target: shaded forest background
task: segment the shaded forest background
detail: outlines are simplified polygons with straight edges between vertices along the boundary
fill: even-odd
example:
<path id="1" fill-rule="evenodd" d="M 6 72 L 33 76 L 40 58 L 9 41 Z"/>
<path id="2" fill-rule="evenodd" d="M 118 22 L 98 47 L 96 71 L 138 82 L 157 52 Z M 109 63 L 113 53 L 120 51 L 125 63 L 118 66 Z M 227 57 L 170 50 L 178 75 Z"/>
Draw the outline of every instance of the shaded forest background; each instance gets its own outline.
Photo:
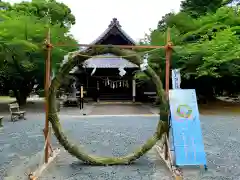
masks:
<path id="1" fill-rule="evenodd" d="M 186 0 L 181 2 L 181 10 L 177 13 L 170 12 L 164 16 L 159 18 L 156 29 L 153 29 L 138 43 L 148 45 L 165 45 L 166 41 L 166 31 L 168 27 L 171 28 L 171 40 L 174 45 L 171 64 L 171 68 L 180 68 L 182 79 L 181 88 L 192 88 L 196 89 L 199 99 L 212 100 L 217 96 L 227 95 L 228 96 L 234 96 L 238 94 L 240 90 L 240 20 L 238 1 L 228 0 Z M 75 24 L 75 18 L 69 7 L 62 3 L 59 3 L 54 0 L 47 1 L 43 0 L 32 0 L 32 2 L 25 2 L 17 3 L 12 5 L 8 3 L 0 2 L 0 91 L 1 95 L 8 95 L 11 90 L 20 104 L 25 104 L 27 99 L 35 84 L 39 84 L 39 88 L 43 90 L 44 76 L 44 64 L 45 56 L 44 43 L 46 35 L 46 29 L 50 26 L 52 33 L 51 41 L 54 43 L 59 42 L 70 44 L 78 44 L 73 36 L 69 33 L 71 26 Z M 149 59 L 149 63 L 160 76 L 164 84 L 165 74 L 165 53 L 163 49 L 150 54 Z M 68 47 L 55 47 L 52 53 L 52 69 L 56 72 L 64 56 L 70 51 L 76 50 L 76 48 Z M 140 86 L 144 86 L 146 82 L 150 81 L 142 72 L 136 75 Z M 51 18 L 51 23 L 47 17 Z"/>

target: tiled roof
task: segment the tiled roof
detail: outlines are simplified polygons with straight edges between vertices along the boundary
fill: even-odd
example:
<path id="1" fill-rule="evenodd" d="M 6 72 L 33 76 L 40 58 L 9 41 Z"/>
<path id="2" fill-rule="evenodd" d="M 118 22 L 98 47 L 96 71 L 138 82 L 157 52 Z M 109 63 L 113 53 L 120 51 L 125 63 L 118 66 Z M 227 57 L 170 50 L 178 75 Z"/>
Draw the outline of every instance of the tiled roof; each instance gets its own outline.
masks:
<path id="1" fill-rule="evenodd" d="M 87 66 L 85 67 L 90 67 L 94 66 L 95 68 L 94 64 L 98 67 L 111 68 L 118 67 L 125 64 L 128 67 L 137 67 L 136 65 L 131 63 L 127 60 L 116 56 L 116 58 L 105 58 L 107 59 L 102 58 L 98 58 L 96 57 L 88 59 L 84 64 Z M 122 35 L 133 45 L 136 45 L 136 43 L 121 27 L 117 18 L 113 18 L 110 24 L 106 30 L 95 40 L 91 43 L 90 44 L 92 45 L 97 44 L 106 36 L 110 33 L 113 28 L 117 28 Z M 86 51 L 89 47 L 85 47 L 87 48 L 82 48 L 78 51 L 81 52 Z M 73 73 L 78 70 L 72 68 L 71 73 Z M 106 56 L 109 56 L 109 54 L 106 54 Z M 106 65 L 103 64 L 107 63 L 106 64 Z M 112 54 L 111 56 L 113 56 Z M 64 65 L 64 62 L 63 63 Z"/>
<path id="2" fill-rule="evenodd" d="M 118 20 L 116 19 L 118 18 L 113 18 L 113 19 L 107 29 L 95 40 L 90 44 L 96 44 L 103 38 L 115 27 L 125 36 L 127 40 L 128 40 L 134 45 L 137 43 L 122 29 L 120 24 Z"/>
<path id="3" fill-rule="evenodd" d="M 108 53 L 108 54 L 101 55 L 101 57 L 96 56 L 89 59 L 84 62 L 83 65 L 84 66 L 88 68 L 118 68 L 122 67 L 131 68 L 137 68 L 138 66 L 134 64 L 123 58 L 118 57 L 113 55 L 113 54 Z M 106 58 L 103 58 L 103 56 L 106 56 Z"/>

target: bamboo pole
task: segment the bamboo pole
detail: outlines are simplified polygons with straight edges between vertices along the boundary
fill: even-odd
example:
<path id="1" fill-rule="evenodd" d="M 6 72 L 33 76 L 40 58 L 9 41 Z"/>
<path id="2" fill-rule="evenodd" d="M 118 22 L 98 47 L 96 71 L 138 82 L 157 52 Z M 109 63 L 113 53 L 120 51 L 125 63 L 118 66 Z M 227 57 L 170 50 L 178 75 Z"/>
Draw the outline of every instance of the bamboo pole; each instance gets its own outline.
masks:
<path id="1" fill-rule="evenodd" d="M 170 28 L 167 29 L 166 46 L 166 59 L 165 76 L 165 92 L 167 100 L 169 99 L 169 88 L 170 72 L 170 61 L 172 50 L 171 40 L 170 33 Z M 164 151 L 165 156 L 165 160 L 169 159 L 169 155 L 168 152 L 169 146 L 167 142 L 163 142 L 165 143 L 165 153 Z M 167 138 L 169 138 L 169 133 L 168 131 L 166 139 Z"/>
<path id="2" fill-rule="evenodd" d="M 51 53 L 50 36 L 50 27 L 48 30 L 46 42 L 47 53 L 47 57 L 45 63 L 45 128 L 44 130 L 45 142 L 47 142 L 45 148 L 45 163 L 48 163 L 49 153 L 49 143 L 50 145 L 49 139 L 49 135 L 48 137 L 49 131 L 49 126 L 48 113 L 48 109 L 49 105 L 48 102 L 48 98 L 50 83 L 50 59 Z"/>
<path id="3" fill-rule="evenodd" d="M 112 47 L 116 48 L 131 49 L 157 49 L 161 48 L 163 49 L 167 47 L 163 46 L 157 46 L 141 45 L 110 45 L 112 44 L 108 45 L 104 45 L 88 44 L 68 44 L 58 43 L 52 46 L 59 47 L 64 47 L 68 46 L 69 47 L 73 46 L 86 47 L 91 47 L 95 48 L 102 47 Z"/>
<path id="4" fill-rule="evenodd" d="M 169 87 L 170 71 L 170 60 L 172 52 L 171 38 L 170 35 L 170 28 L 168 28 L 167 31 L 167 37 L 166 52 L 166 65 L 165 70 L 166 68 L 165 84 L 165 90 L 167 95 L 167 99 L 169 95 Z"/>

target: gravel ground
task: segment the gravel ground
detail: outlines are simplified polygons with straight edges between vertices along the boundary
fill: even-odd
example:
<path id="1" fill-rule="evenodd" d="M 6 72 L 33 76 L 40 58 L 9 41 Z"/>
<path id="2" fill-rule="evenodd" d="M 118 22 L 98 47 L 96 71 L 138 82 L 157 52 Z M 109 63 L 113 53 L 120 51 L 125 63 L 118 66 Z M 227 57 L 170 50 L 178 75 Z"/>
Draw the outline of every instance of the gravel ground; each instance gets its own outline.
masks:
<path id="1" fill-rule="evenodd" d="M 91 113 L 91 115 L 102 115 L 109 114 L 107 115 L 119 114 L 117 115 L 126 114 L 124 115 L 131 114 L 139 114 L 137 115 L 146 114 L 152 114 L 152 111 L 151 113 L 150 108 L 147 108 L 140 104 L 138 105 L 132 105 L 134 104 L 127 105 L 129 104 L 123 105 L 114 105 L 114 106 L 110 104 L 111 105 L 98 105 L 94 107 Z M 105 111 L 109 109 L 111 109 L 112 110 L 107 112 Z"/>
<path id="2" fill-rule="evenodd" d="M 145 142 L 146 139 L 151 136 L 156 127 L 157 121 L 157 117 L 115 117 L 93 118 L 69 118 L 64 115 L 61 119 L 63 127 L 70 138 L 77 143 L 80 142 L 85 146 L 86 151 L 99 155 L 108 156 L 121 156 L 133 151 L 136 147 Z M 207 154 L 209 172 L 205 173 L 204 177 L 198 178 L 199 172 L 193 172 L 188 170 L 184 171 L 185 179 L 192 180 L 204 179 L 209 180 L 240 180 L 240 115 L 233 116 L 205 115 L 201 117 L 206 152 Z M 23 178 L 23 172 L 32 170 L 36 163 L 40 163 L 40 153 L 37 153 L 42 150 L 44 142 L 43 141 L 42 131 L 44 124 L 44 115 L 40 114 L 36 115 L 28 113 L 26 121 L 19 121 L 15 123 L 5 122 L 4 128 L 0 130 L 0 180 L 5 176 L 12 176 L 14 180 Z M 156 153 L 152 150 L 134 164 L 130 166 L 92 167 L 83 165 L 73 157 L 62 151 L 60 156 L 53 163 L 48 170 L 44 172 L 41 180 L 49 180 L 54 179 L 61 180 L 78 180 L 82 179 L 87 180 L 99 179 L 124 180 L 130 179 L 153 180 L 157 179 L 166 180 L 171 180 L 170 174 L 156 156 Z M 54 137 L 52 140 L 54 146 L 58 146 Z"/>

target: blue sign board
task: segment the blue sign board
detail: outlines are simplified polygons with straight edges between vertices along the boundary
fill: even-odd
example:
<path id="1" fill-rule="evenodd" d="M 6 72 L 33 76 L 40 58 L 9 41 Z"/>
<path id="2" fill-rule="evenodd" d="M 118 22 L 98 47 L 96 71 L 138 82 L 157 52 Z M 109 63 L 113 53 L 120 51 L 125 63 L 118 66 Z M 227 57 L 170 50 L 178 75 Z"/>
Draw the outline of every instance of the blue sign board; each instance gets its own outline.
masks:
<path id="1" fill-rule="evenodd" d="M 174 89 L 169 91 L 169 98 L 171 115 L 172 135 L 172 139 L 175 153 L 175 157 L 176 165 L 181 166 L 202 165 L 206 165 L 206 154 L 205 154 L 200 122 L 197 102 L 196 93 L 194 89 Z"/>

